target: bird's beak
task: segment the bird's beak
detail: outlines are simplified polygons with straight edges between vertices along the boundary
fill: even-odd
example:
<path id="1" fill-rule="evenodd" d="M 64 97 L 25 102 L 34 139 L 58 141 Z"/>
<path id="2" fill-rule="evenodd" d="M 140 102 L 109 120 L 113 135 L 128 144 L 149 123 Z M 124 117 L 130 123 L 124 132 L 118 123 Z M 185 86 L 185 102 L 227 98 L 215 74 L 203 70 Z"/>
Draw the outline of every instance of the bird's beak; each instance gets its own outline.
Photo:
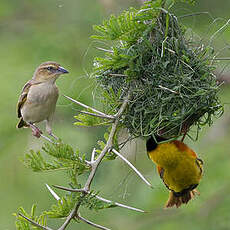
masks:
<path id="1" fill-rule="evenodd" d="M 57 71 L 58 71 L 58 73 L 62 74 L 69 73 L 67 70 L 60 66 Z"/>

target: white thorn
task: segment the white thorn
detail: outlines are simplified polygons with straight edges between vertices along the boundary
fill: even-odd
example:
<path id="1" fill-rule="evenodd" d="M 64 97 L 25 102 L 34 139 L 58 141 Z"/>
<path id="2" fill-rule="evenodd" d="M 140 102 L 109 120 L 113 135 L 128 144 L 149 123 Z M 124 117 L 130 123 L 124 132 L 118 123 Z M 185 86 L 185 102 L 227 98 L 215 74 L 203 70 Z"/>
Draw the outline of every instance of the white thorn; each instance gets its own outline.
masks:
<path id="1" fill-rule="evenodd" d="M 96 148 L 94 148 L 91 155 L 91 165 L 95 160 L 95 158 Z"/>
<path id="2" fill-rule="evenodd" d="M 139 212 L 145 213 L 144 212 L 146 211 L 136 208 L 126 205 L 116 202 L 114 202 L 110 200 L 108 200 L 97 195 L 96 194 L 96 198 L 104 202 L 113 204 L 120 207 L 132 210 Z"/>
<path id="3" fill-rule="evenodd" d="M 148 186 L 152 187 L 152 186 L 145 178 L 135 167 L 134 165 L 133 165 L 124 157 L 117 151 L 114 149 L 112 149 L 112 153 L 113 152 L 119 157 L 133 169 L 136 173 Z"/>
<path id="4" fill-rule="evenodd" d="M 51 188 L 48 184 L 45 184 L 47 188 L 51 194 L 57 201 L 61 199 Z"/>

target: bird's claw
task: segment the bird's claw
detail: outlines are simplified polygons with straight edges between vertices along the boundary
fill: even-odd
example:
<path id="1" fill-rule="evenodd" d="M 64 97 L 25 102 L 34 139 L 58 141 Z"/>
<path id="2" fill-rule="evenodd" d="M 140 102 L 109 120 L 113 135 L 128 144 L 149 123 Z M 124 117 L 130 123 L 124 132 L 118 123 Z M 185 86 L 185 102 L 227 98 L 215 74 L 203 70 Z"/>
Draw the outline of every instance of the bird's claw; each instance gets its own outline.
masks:
<path id="1" fill-rule="evenodd" d="M 32 129 L 32 135 L 38 138 L 40 138 L 42 133 L 42 131 L 37 128 L 38 129 Z"/>
<path id="2" fill-rule="evenodd" d="M 38 138 L 40 138 L 42 133 L 43 133 L 39 128 L 34 125 L 30 125 L 30 126 L 32 130 L 32 135 Z"/>
<path id="3" fill-rule="evenodd" d="M 60 139 L 58 137 L 51 132 L 48 132 L 49 135 L 53 138 L 58 141 Z"/>

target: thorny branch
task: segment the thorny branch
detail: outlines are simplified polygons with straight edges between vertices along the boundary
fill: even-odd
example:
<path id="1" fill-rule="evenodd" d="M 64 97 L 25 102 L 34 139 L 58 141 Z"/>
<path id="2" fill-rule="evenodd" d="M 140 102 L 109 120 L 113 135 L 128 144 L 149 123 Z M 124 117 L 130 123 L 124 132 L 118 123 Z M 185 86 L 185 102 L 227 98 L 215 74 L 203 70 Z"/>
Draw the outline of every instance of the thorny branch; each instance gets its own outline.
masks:
<path id="1" fill-rule="evenodd" d="M 41 225 L 29 218 L 20 213 L 18 215 L 30 222 L 31 224 L 44 230 L 54 230 L 48 227 L 46 227 Z"/>
<path id="2" fill-rule="evenodd" d="M 129 206 L 116 202 L 114 202 L 110 200 L 104 198 L 97 195 L 95 196 L 94 192 L 93 194 L 92 192 L 91 195 L 96 197 L 97 199 L 103 201 L 103 202 L 116 205 L 116 206 L 128 209 L 135 211 L 144 213 L 145 211 L 140 209 Z M 77 189 L 62 187 L 64 186 L 53 185 L 54 188 L 55 186 L 55 188 L 71 192 L 86 192 L 84 189 Z M 89 194 L 91 192 L 87 192 Z"/>
<path id="3" fill-rule="evenodd" d="M 90 193 L 90 187 L 96 173 L 96 171 L 102 160 L 108 151 L 109 153 L 112 149 L 114 153 L 113 146 L 113 140 L 120 118 L 127 106 L 130 98 L 130 92 L 123 102 L 120 108 L 117 113 L 113 116 L 105 114 L 95 109 L 64 95 L 68 99 L 73 102 L 87 109 L 89 109 L 101 117 L 114 120 L 113 121 L 112 127 L 106 144 L 104 148 L 96 159 L 94 159 L 95 153 L 95 148 L 92 152 L 91 161 L 86 163 L 91 164 L 91 171 L 85 184 L 82 189 L 74 189 L 74 191 L 70 189 L 59 186 L 54 186 L 54 187 L 65 190 L 74 192 L 81 192 L 81 198 L 83 198 Z M 81 205 L 82 199 L 77 202 L 72 210 L 61 227 L 58 228 L 58 230 L 65 230 L 66 228 L 73 219 L 80 220 L 90 225 L 100 229 L 108 230 L 108 228 L 101 226 L 90 221 L 81 216 L 80 217 L 79 209 Z M 118 206 L 129 209 L 141 212 L 145 211 L 138 209 L 105 199 L 96 195 L 96 198 L 107 203 L 113 203 Z M 29 221 L 33 225 L 45 230 L 52 230 L 52 229 L 41 225 L 26 217 L 21 214 L 18 214 L 22 217 Z M 134 170 L 142 179 L 144 178 L 134 166 L 132 167 Z M 126 159 L 126 163 L 131 167 L 130 164 Z M 88 115 L 93 115 L 95 114 L 88 113 Z M 148 182 L 147 184 L 151 186 Z"/>
<path id="4" fill-rule="evenodd" d="M 110 115 L 108 115 L 93 108 L 78 101 L 68 96 L 64 95 L 63 96 L 68 99 L 74 103 L 79 105 L 87 109 L 91 110 L 97 114 L 103 116 L 105 118 L 110 119 L 114 119 L 114 117 Z"/>
<path id="5" fill-rule="evenodd" d="M 78 215 L 77 219 L 78 219 L 90 225 L 99 229 L 106 230 L 110 230 L 110 229 L 100 225 L 94 223 L 86 219 L 79 214 L 81 213 L 78 213 Z"/>
<path id="6" fill-rule="evenodd" d="M 152 186 L 139 171 L 135 168 L 133 164 L 132 164 L 124 157 L 119 152 L 114 149 L 112 149 L 113 154 L 114 153 L 120 158 L 127 164 L 129 165 L 129 167 L 133 169 L 136 173 L 146 184 L 152 188 Z"/>
<path id="7" fill-rule="evenodd" d="M 112 128 L 110 132 L 108 140 L 104 148 L 100 154 L 97 159 L 92 162 L 91 163 L 91 171 L 85 184 L 83 190 L 82 194 L 82 198 L 87 195 L 90 190 L 90 187 L 94 177 L 97 169 L 102 160 L 107 152 L 112 148 L 113 140 L 116 131 L 117 125 L 118 127 L 120 117 L 124 111 L 127 105 L 129 100 L 130 94 L 124 99 L 124 101 L 115 117 L 114 123 L 112 124 Z M 67 226 L 69 224 L 70 220 L 74 218 L 78 218 L 79 220 L 79 216 L 78 211 L 81 204 L 81 201 L 79 201 L 71 212 L 69 216 L 67 218 L 65 222 L 58 230 L 64 230 Z M 102 114 L 106 116 L 108 115 L 104 114 Z M 94 149 L 93 152 L 91 153 L 94 153 Z M 99 114 L 101 113 L 100 111 Z M 68 219 L 68 223 L 67 221 Z"/>
<path id="8" fill-rule="evenodd" d="M 114 119 L 114 117 L 106 115 L 106 116 L 99 114 L 92 113 L 85 111 L 77 111 L 80 113 L 93 116 L 106 119 Z"/>

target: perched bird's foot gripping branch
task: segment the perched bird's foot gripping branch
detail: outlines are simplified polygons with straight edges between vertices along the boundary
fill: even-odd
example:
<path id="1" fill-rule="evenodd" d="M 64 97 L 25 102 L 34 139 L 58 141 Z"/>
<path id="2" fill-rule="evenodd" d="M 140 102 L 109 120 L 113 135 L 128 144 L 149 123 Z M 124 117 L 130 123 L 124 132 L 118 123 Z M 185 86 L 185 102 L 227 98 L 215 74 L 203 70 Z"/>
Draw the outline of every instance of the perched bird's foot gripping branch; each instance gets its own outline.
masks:
<path id="1" fill-rule="evenodd" d="M 29 123 L 29 126 L 32 130 L 32 135 L 38 138 L 40 138 L 42 133 L 43 133 L 38 127 L 33 124 Z"/>

